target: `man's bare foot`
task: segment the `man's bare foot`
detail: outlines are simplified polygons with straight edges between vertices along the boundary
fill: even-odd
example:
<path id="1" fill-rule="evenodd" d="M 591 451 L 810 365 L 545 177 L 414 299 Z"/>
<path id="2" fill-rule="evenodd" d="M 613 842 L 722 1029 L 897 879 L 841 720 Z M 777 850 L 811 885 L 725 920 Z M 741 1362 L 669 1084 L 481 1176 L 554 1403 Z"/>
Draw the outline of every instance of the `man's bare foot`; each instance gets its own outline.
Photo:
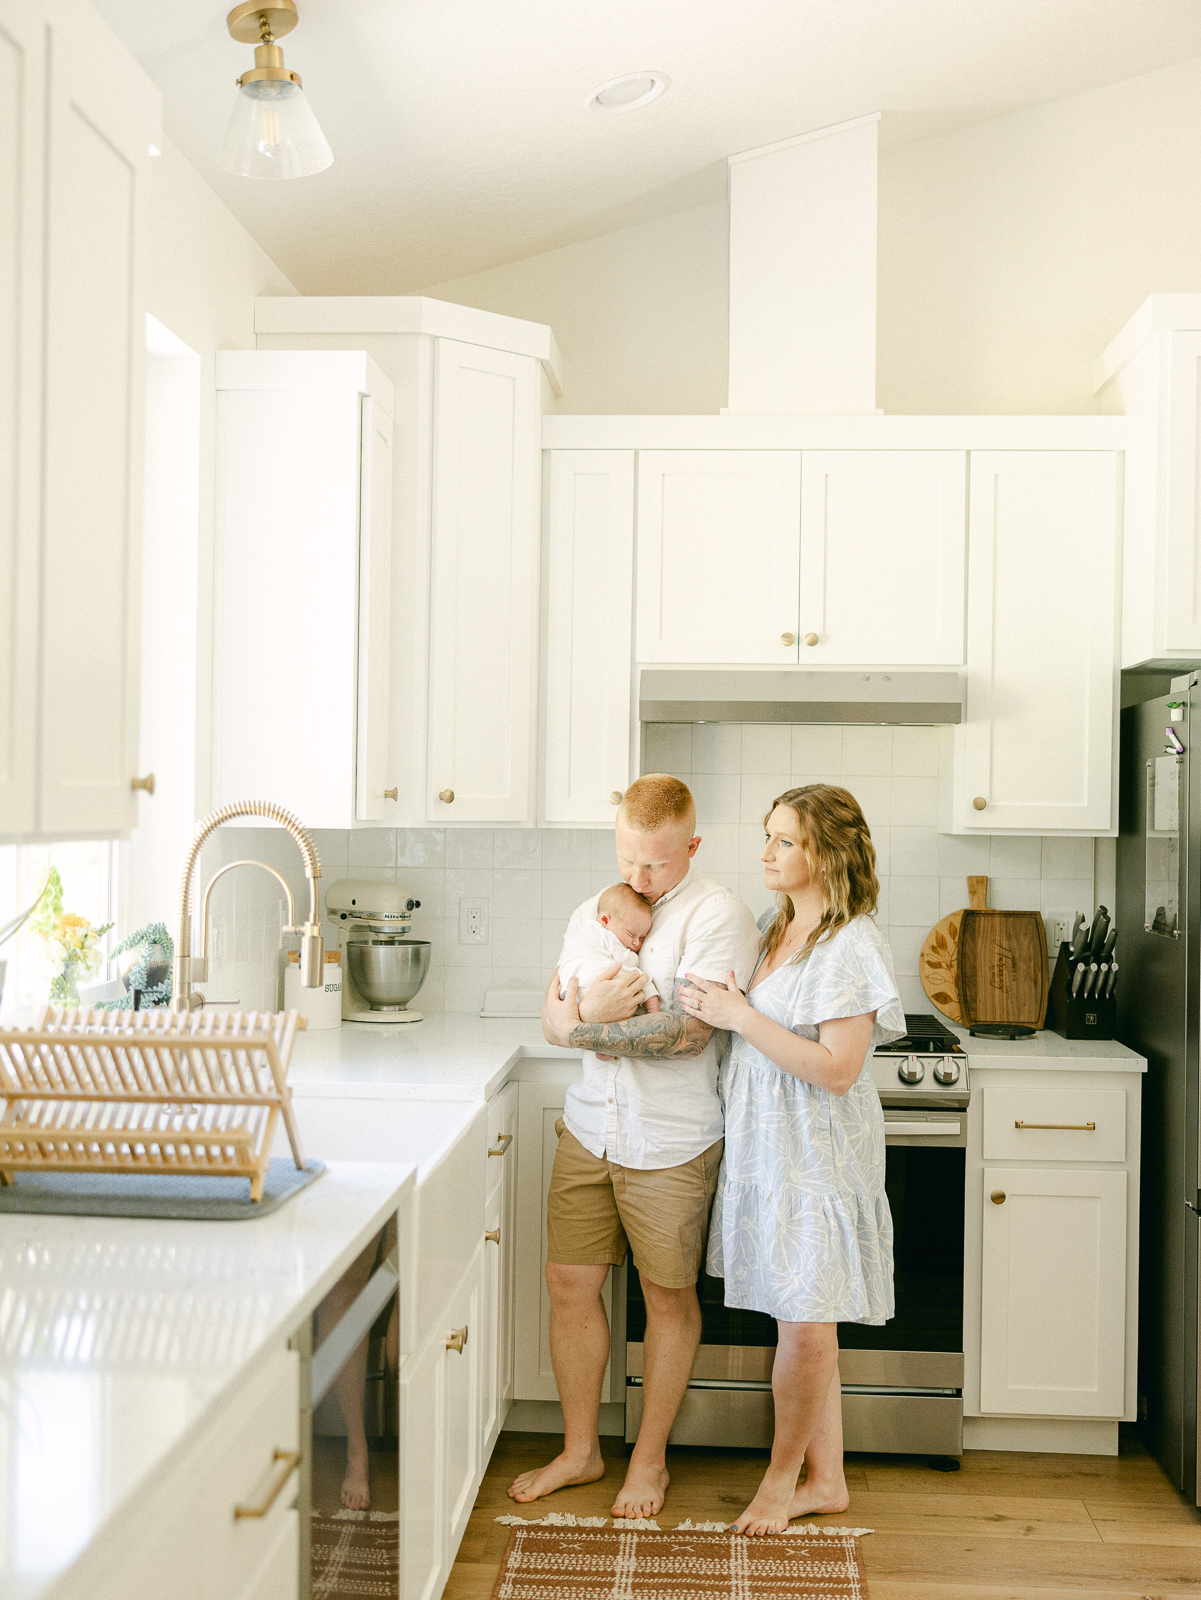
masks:
<path id="1" fill-rule="evenodd" d="M 510 1498 L 523 1503 L 535 1500 L 568 1486 L 591 1483 L 605 1476 L 605 1465 L 598 1446 L 594 1446 L 589 1456 L 569 1458 L 564 1452 L 543 1468 L 521 1474 L 512 1483 L 507 1491 Z"/>
<path id="2" fill-rule="evenodd" d="M 622 1488 L 610 1510 L 613 1518 L 649 1518 L 655 1516 L 662 1507 L 670 1476 L 665 1467 L 644 1467 L 632 1461 Z"/>
<path id="3" fill-rule="evenodd" d="M 731 1525 L 731 1530 L 751 1536 L 784 1532 L 787 1528 L 793 1502 L 798 1491 L 795 1483 L 789 1483 L 784 1476 L 776 1475 L 770 1466 L 752 1502 L 738 1520 Z"/>
<path id="4" fill-rule="evenodd" d="M 797 1486 L 788 1513 L 790 1520 L 807 1515 L 844 1512 L 849 1508 L 850 1500 L 844 1476 L 840 1472 L 836 1478 L 823 1481 L 807 1479 Z"/>
<path id="5" fill-rule="evenodd" d="M 367 1455 L 363 1453 L 348 1451 L 346 1470 L 341 1490 L 341 1504 L 347 1508 L 357 1510 L 366 1510 L 370 1504 Z"/>

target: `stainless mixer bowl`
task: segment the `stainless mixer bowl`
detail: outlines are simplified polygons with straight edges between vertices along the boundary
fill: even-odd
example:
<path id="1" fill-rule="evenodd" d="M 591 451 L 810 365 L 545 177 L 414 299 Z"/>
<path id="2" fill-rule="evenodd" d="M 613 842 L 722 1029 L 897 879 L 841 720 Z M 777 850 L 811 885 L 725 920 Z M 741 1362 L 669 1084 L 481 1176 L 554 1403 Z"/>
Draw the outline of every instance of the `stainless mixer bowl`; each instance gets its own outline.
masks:
<path id="1" fill-rule="evenodd" d="M 380 937 L 348 939 L 346 946 L 349 971 L 353 983 L 372 1010 L 388 1011 L 404 1009 L 420 990 L 428 971 L 431 955 L 431 942 Z"/>

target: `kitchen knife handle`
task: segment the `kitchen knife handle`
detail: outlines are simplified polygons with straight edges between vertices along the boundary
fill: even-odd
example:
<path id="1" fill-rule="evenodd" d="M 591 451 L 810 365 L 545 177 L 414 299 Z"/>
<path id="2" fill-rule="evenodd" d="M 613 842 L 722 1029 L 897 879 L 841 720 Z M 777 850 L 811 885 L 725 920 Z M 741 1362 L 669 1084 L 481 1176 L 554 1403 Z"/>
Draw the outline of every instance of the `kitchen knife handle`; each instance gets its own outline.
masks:
<path id="1" fill-rule="evenodd" d="M 1076 966 L 1072 979 L 1071 996 L 1073 999 L 1078 998 L 1086 970 L 1082 962 Z"/>
<path id="2" fill-rule="evenodd" d="M 1088 968 L 1085 977 L 1082 992 L 1084 998 L 1090 997 L 1097 979 L 1098 967 L 1097 963 L 1092 963 Z"/>

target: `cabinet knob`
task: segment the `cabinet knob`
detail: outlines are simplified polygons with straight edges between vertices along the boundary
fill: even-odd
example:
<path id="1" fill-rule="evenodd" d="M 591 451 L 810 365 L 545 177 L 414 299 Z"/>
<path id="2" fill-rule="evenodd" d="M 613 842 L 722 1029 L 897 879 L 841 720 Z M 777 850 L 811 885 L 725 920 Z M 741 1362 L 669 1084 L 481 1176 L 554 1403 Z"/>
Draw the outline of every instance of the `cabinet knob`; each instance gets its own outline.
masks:
<path id="1" fill-rule="evenodd" d="M 492 1230 L 486 1230 L 484 1234 L 484 1240 L 499 1245 L 500 1239 L 500 1228 Z"/>
<path id="2" fill-rule="evenodd" d="M 398 786 L 383 791 L 383 797 L 387 800 L 398 801 Z"/>
<path id="3" fill-rule="evenodd" d="M 973 808 L 978 811 L 982 811 L 986 808 L 987 802 L 986 797 L 978 796 L 973 799 L 972 804 Z"/>
<path id="4" fill-rule="evenodd" d="M 1007 1199 L 1006 1193 L 1002 1190 L 994 1190 L 991 1194 L 991 1200 L 993 1204 L 998 1205 L 1003 1204 Z"/>
<path id="5" fill-rule="evenodd" d="M 130 780 L 130 790 L 135 792 L 140 790 L 146 792 L 149 796 L 153 796 L 155 792 L 155 776 L 153 772 L 143 777 L 136 777 Z"/>
<path id="6" fill-rule="evenodd" d="M 793 646 L 796 642 L 796 635 L 791 632 L 785 632 L 781 634 L 781 644 L 785 646 Z"/>
<path id="7" fill-rule="evenodd" d="M 453 803 L 455 797 L 453 789 L 448 788 L 439 792 L 438 796 L 439 800 L 448 805 Z"/>
<path id="8" fill-rule="evenodd" d="M 804 638 L 804 642 L 808 647 L 816 646 L 819 642 L 819 635 L 815 632 L 810 632 L 805 634 Z"/>
<path id="9" fill-rule="evenodd" d="M 618 790 L 610 791 L 609 798 L 610 803 L 614 805 L 620 805 L 624 797 L 623 791 Z"/>
<path id="10" fill-rule="evenodd" d="M 446 1349 L 453 1350 L 457 1353 L 463 1353 L 468 1339 L 468 1326 L 457 1329 L 452 1329 L 450 1334 L 446 1341 Z"/>

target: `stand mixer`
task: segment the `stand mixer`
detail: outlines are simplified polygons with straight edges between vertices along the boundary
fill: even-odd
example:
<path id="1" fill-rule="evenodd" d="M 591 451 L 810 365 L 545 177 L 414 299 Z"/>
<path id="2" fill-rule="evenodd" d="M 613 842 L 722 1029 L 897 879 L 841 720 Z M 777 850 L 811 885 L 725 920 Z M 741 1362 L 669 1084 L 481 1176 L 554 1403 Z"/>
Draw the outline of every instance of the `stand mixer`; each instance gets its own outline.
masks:
<path id="1" fill-rule="evenodd" d="M 325 893 L 326 919 L 336 924 L 344 956 L 342 1016 L 345 1021 L 401 1025 L 422 1020 L 422 1012 L 408 1009 L 408 1002 L 416 996 L 427 975 L 431 952 L 430 942 L 409 939 L 412 912 L 421 905 L 394 884 L 348 879 L 332 883 Z"/>

